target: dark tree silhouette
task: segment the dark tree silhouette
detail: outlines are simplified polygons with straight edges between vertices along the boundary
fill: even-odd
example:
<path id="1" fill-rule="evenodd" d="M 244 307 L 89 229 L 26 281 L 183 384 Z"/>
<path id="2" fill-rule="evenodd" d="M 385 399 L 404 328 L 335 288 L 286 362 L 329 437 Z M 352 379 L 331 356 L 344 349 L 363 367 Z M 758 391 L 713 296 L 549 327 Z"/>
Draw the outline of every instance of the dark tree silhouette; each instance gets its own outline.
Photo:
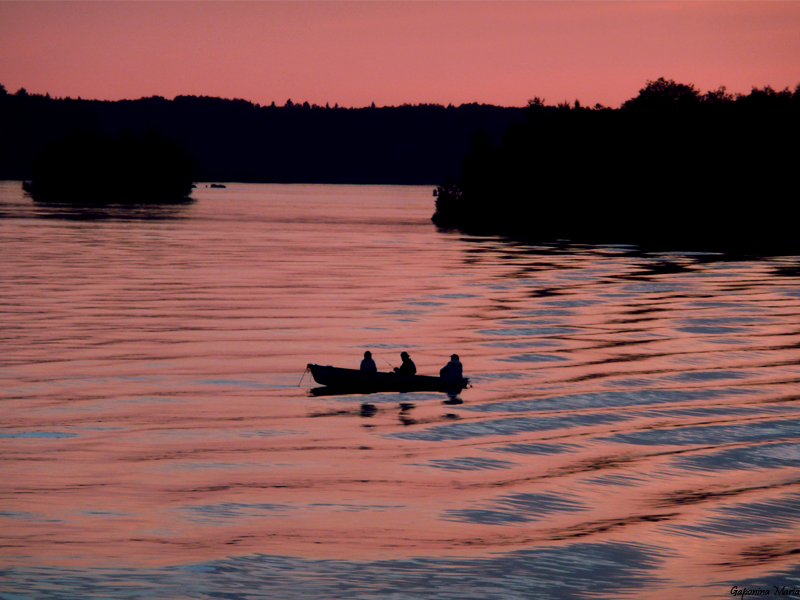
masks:
<path id="1" fill-rule="evenodd" d="M 781 243 L 800 239 L 795 223 L 800 215 L 794 175 L 800 156 L 796 140 L 800 131 L 800 85 L 795 92 L 754 88 L 749 95 L 730 96 L 723 88 L 701 95 L 693 86 L 662 79 L 650 82 L 618 110 L 562 105 L 551 107 L 536 99 L 529 103 L 527 122 L 511 126 L 500 144 L 492 145 L 485 139 L 476 140 L 464 164 L 464 176 L 438 187 L 434 222 L 442 226 L 459 227 L 465 231 L 506 234 L 540 240 L 570 240 L 681 245 L 709 248 L 746 245 L 755 242 Z"/>
<path id="2" fill-rule="evenodd" d="M 141 137 L 128 133 L 113 138 L 92 133 L 78 133 L 49 145 L 37 154 L 34 164 L 32 181 L 25 182 L 23 188 L 36 200 L 90 205 L 123 203 L 132 204 L 168 203 L 184 200 L 192 191 L 192 165 L 187 153 L 178 145 L 167 141 L 157 134 L 149 134 Z"/>
<path id="3" fill-rule="evenodd" d="M 655 81 L 647 81 L 645 87 L 641 89 L 636 97 L 623 103 L 622 108 L 629 110 L 644 110 L 652 112 L 656 111 L 690 109 L 695 107 L 701 102 L 701 95 L 692 84 L 682 84 L 660 78 Z"/>
<path id="4" fill-rule="evenodd" d="M 471 104 L 454 107 L 431 105 L 347 109 L 334 105 L 332 109 L 288 100 L 285 106 L 261 106 L 242 100 L 228 100 L 208 97 L 180 96 L 171 101 L 158 97 L 112 102 L 53 98 L 33 94 L 0 96 L 0 179 L 30 179 L 34 154 L 43 146 L 82 130 L 114 137 L 128 130 L 140 135 L 154 130 L 186 147 L 197 167 L 196 176 L 200 181 L 230 181 L 296 183 L 364 183 L 435 184 L 448 177 L 458 176 L 473 133 L 484 129 L 495 143 L 513 121 L 525 119 L 524 109 Z"/>

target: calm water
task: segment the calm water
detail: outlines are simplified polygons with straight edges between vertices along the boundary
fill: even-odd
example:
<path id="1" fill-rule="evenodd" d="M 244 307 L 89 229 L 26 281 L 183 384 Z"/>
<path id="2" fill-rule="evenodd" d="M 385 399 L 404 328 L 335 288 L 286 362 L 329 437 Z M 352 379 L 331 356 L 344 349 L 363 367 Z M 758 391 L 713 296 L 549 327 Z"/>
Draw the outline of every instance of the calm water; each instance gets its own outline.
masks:
<path id="1" fill-rule="evenodd" d="M 197 189 L 193 205 L 122 213 L 85 214 L 33 206 L 14 183 L 0 182 L 0 598 L 276 598 L 506 599 L 513 598 L 730 598 L 732 587 L 800 589 L 800 256 L 749 260 L 710 254 L 642 254 L 629 247 L 537 247 L 437 231 L 429 220 L 433 207 L 430 188 L 396 187 L 231 185 L 227 190 Z M 407 349 L 422 373 L 436 374 L 452 352 L 458 352 L 475 386 L 455 398 L 435 393 L 314 396 L 308 374 L 298 387 L 306 362 L 356 367 L 367 348 L 385 370 Z"/>

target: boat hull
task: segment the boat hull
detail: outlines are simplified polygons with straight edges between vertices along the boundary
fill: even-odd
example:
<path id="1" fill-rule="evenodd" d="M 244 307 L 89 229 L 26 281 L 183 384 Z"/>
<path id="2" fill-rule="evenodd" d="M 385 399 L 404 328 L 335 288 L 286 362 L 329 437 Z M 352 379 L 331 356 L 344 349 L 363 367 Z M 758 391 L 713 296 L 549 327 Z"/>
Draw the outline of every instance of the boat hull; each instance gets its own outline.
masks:
<path id="1" fill-rule="evenodd" d="M 312 364 L 307 364 L 314 379 L 318 384 L 332 388 L 357 391 L 397 391 L 401 392 L 420 391 L 440 391 L 445 392 L 464 389 L 469 383 L 468 377 L 453 380 L 421 375 L 408 376 L 384 372 L 371 372 Z"/>

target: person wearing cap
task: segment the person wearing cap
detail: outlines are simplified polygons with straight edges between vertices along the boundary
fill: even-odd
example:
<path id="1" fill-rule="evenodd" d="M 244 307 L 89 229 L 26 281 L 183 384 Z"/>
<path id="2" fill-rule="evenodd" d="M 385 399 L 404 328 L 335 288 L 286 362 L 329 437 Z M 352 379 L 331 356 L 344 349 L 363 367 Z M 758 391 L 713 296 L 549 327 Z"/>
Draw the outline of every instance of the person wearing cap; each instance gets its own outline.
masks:
<path id="1" fill-rule="evenodd" d="M 365 351 L 364 355 L 364 359 L 361 361 L 360 368 L 361 371 L 373 372 L 377 372 L 377 367 L 375 362 L 372 358 L 371 351 Z"/>
<path id="2" fill-rule="evenodd" d="M 401 354 L 402 366 L 394 368 L 394 372 L 400 375 L 405 375 L 412 376 L 416 374 L 416 367 L 414 363 L 411 359 L 408 353 L 404 351 Z"/>
<path id="3" fill-rule="evenodd" d="M 440 376 L 442 379 L 455 380 L 459 380 L 463 378 L 463 367 L 457 354 L 452 354 L 450 360 L 440 371 Z"/>

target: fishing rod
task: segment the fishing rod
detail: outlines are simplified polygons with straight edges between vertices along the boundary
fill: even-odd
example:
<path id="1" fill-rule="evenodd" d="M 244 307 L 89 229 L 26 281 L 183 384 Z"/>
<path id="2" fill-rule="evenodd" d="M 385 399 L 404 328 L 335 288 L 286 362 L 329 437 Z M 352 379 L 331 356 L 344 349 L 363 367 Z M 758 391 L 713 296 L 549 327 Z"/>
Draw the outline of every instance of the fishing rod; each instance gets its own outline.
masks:
<path id="1" fill-rule="evenodd" d="M 308 365 L 305 370 L 297 387 L 301 387 L 299 386 L 301 385 L 306 373 L 310 370 L 310 367 Z"/>

